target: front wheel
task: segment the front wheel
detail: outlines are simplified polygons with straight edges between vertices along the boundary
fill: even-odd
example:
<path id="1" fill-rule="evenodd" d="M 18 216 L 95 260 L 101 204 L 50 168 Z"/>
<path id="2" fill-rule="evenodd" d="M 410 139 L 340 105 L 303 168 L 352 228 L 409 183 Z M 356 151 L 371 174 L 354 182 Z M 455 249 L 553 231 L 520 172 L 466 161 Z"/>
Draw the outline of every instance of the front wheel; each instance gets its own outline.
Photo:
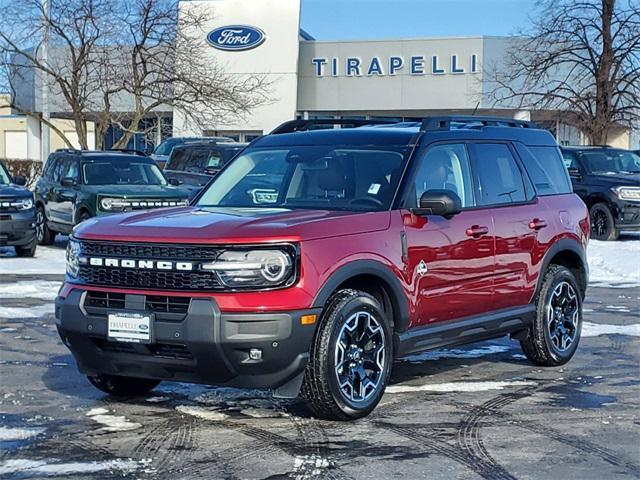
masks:
<path id="1" fill-rule="evenodd" d="M 95 376 L 87 376 L 88 380 L 98 389 L 110 395 L 117 396 L 135 396 L 144 395 L 157 386 L 160 382 L 159 380 L 143 379 L 139 378 L 108 375 L 99 375 Z"/>
<path id="2" fill-rule="evenodd" d="M 37 241 L 34 239 L 30 244 L 23 246 L 15 246 L 16 255 L 19 257 L 33 257 L 35 254 L 37 246 Z"/>
<path id="3" fill-rule="evenodd" d="M 558 366 L 567 363 L 575 353 L 580 339 L 582 324 L 582 297 L 574 275 L 567 268 L 557 265 L 551 265 L 546 272 L 539 292 L 536 298 L 536 316 L 526 338 L 521 341 L 522 349 L 529 360 L 540 366 Z"/>
<path id="4" fill-rule="evenodd" d="M 341 290 L 329 300 L 311 347 L 309 360 L 302 385 L 302 396 L 315 416 L 326 419 L 337 420 L 351 420 L 366 416 L 373 410 L 382 397 L 390 375 L 393 353 L 390 323 L 378 301 L 367 293 L 355 290 Z"/>
<path id="5" fill-rule="evenodd" d="M 619 230 L 615 228 L 615 221 L 613 215 L 608 207 L 605 203 L 597 203 L 590 208 L 591 238 L 598 240 L 609 241 L 616 240 L 619 236 Z"/>

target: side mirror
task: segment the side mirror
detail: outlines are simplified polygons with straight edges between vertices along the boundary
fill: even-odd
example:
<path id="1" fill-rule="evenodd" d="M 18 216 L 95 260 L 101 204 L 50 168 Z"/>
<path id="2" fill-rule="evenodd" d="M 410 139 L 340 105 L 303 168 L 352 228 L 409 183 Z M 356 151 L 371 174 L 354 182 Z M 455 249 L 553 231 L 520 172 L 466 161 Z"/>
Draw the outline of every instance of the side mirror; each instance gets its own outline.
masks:
<path id="1" fill-rule="evenodd" d="M 568 168 L 568 172 L 570 176 L 570 177 L 574 177 L 578 178 L 582 176 L 580 170 L 577 168 Z"/>
<path id="2" fill-rule="evenodd" d="M 26 177 L 25 177 L 21 175 L 16 175 L 14 176 L 13 177 L 13 183 L 17 185 L 22 186 L 26 185 Z"/>
<path id="3" fill-rule="evenodd" d="M 169 185 L 175 186 L 179 186 L 182 182 L 179 180 L 175 178 L 169 178 L 168 181 Z"/>
<path id="4" fill-rule="evenodd" d="M 77 181 L 75 178 L 71 177 L 66 177 L 62 179 L 61 183 L 63 186 L 72 187 L 77 185 Z"/>
<path id="5" fill-rule="evenodd" d="M 431 215 L 438 215 L 446 218 L 450 218 L 462 211 L 462 204 L 461 200 L 457 194 L 450 190 L 427 190 L 422 195 L 419 201 L 419 207 L 411 210 L 413 214 L 420 216 Z"/>

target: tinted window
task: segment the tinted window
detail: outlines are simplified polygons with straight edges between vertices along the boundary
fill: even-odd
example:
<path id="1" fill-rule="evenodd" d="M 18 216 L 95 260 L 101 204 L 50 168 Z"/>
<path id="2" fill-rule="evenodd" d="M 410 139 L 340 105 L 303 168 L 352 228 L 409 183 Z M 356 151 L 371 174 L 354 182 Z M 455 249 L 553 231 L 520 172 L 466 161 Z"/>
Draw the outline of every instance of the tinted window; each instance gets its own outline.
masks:
<path id="1" fill-rule="evenodd" d="M 82 168 L 86 184 L 91 185 L 165 185 L 166 181 L 157 165 L 153 163 L 135 161 L 122 159 L 117 161 L 109 160 L 101 160 L 83 163 Z"/>
<path id="2" fill-rule="evenodd" d="M 411 193 L 412 206 L 418 205 L 419 200 L 423 193 L 429 190 L 448 190 L 454 193 L 460 198 L 463 207 L 474 206 L 473 191 L 468 155 L 464 144 L 449 144 L 436 146 L 430 149 L 424 158 L 420 161 L 413 186 L 415 191 Z"/>
<path id="3" fill-rule="evenodd" d="M 65 176 L 70 166 L 70 159 L 66 157 L 59 157 L 53 169 L 52 176 L 54 181 L 59 183 Z"/>
<path id="4" fill-rule="evenodd" d="M 11 178 L 8 173 L 3 164 L 0 163 L 0 185 L 4 185 L 12 183 L 11 182 Z"/>
<path id="5" fill-rule="evenodd" d="M 534 184 L 537 194 L 542 196 L 546 195 L 570 193 L 572 189 L 565 165 L 559 151 L 556 147 L 533 146 L 515 145 Z"/>
<path id="6" fill-rule="evenodd" d="M 607 148 L 605 149 L 598 149 L 581 151 L 580 154 L 581 159 L 589 172 L 598 174 L 617 173 L 640 173 L 640 157 L 631 151 Z"/>
<path id="7" fill-rule="evenodd" d="M 167 164 L 165 168 L 168 170 L 174 170 L 181 171 L 185 169 L 187 160 L 188 160 L 190 154 L 189 150 L 182 148 L 177 148 L 172 152 Z"/>
<path id="8" fill-rule="evenodd" d="M 219 168 L 222 166 L 221 158 L 219 152 L 207 150 L 197 150 L 192 152 L 192 154 L 187 166 L 186 171 L 197 173 L 202 172 L 206 167 Z"/>
<path id="9" fill-rule="evenodd" d="M 576 158 L 575 154 L 572 152 L 567 151 L 563 151 L 562 153 L 563 157 L 563 162 L 566 168 L 569 169 L 579 169 Z"/>
<path id="10" fill-rule="evenodd" d="M 521 173 L 511 152 L 506 144 L 474 144 L 474 170 L 477 181 L 477 205 L 495 205 L 526 201 L 526 196 Z"/>

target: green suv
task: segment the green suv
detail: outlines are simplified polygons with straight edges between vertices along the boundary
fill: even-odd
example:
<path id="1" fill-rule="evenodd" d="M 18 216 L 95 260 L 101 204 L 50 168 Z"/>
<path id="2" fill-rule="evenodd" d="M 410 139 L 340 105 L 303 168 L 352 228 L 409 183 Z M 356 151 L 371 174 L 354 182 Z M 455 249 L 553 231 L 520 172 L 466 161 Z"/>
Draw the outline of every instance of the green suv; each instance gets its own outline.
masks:
<path id="1" fill-rule="evenodd" d="M 35 193 L 36 211 L 36 231 L 38 243 L 42 245 L 52 244 L 56 233 L 69 234 L 75 225 L 91 217 L 126 211 L 188 205 L 188 192 L 176 186 L 177 181 L 168 181 L 162 172 L 151 158 L 141 154 L 105 151 L 59 150 L 49 156 L 42 175 L 36 185 Z"/>

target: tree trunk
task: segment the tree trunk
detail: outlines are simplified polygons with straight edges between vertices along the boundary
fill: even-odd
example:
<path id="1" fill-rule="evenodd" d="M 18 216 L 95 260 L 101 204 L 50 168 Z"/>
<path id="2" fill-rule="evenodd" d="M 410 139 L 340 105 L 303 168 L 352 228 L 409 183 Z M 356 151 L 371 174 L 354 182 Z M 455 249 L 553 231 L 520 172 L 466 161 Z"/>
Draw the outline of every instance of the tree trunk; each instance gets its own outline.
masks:
<path id="1" fill-rule="evenodd" d="M 614 57 L 612 34 L 612 21 L 615 4 L 615 0 L 602 0 L 601 24 L 602 34 L 602 52 L 600 56 L 596 73 L 596 102 L 595 115 L 591 137 L 592 144 L 602 145 L 607 143 L 609 127 L 612 120 L 612 92 L 611 71 L 613 67 Z"/>

